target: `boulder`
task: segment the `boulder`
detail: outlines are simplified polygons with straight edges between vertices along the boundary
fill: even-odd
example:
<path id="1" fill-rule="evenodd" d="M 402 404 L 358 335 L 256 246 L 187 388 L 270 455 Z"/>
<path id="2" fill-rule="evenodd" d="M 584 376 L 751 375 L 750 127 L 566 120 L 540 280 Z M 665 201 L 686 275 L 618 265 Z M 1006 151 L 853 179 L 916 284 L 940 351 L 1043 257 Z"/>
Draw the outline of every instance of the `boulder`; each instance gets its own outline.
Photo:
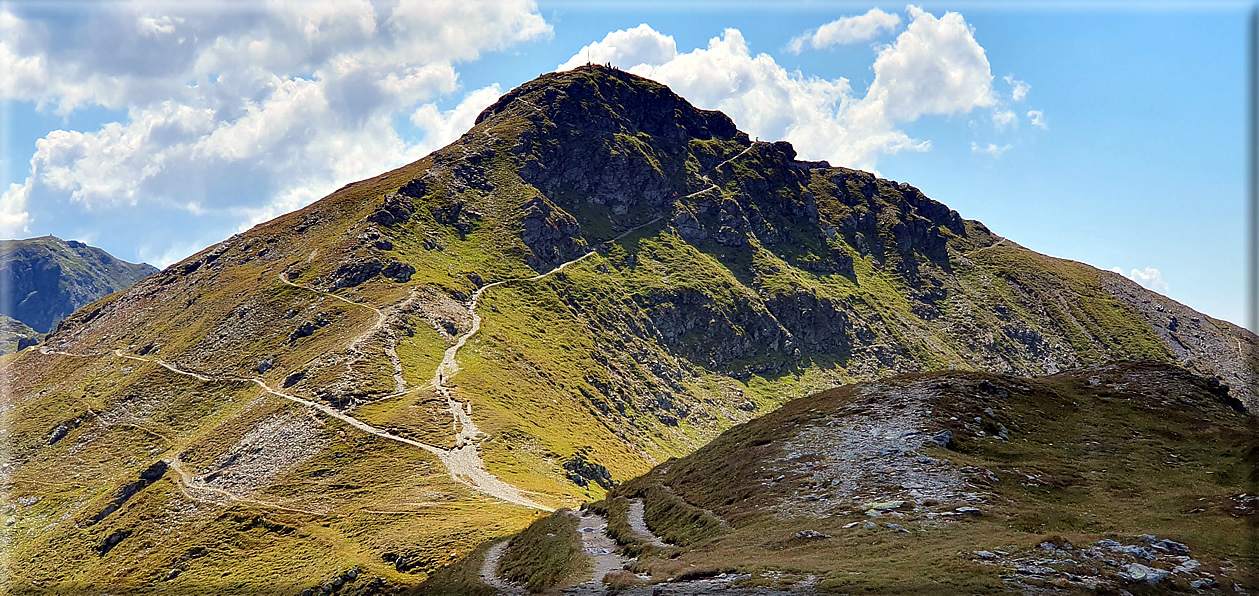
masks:
<path id="1" fill-rule="evenodd" d="M 415 268 L 411 265 L 402 261 L 394 260 L 384 267 L 381 273 L 386 277 L 400 283 L 404 283 L 410 280 L 411 276 L 416 272 Z"/>
<path id="2" fill-rule="evenodd" d="M 1118 574 L 1124 578 L 1134 582 L 1145 582 L 1151 584 L 1159 583 L 1169 575 L 1169 571 L 1150 567 L 1137 563 L 1133 563 L 1125 566 L 1125 571 Z"/>
<path id="3" fill-rule="evenodd" d="M 795 534 L 795 538 L 800 539 L 820 539 L 831 538 L 831 536 L 827 534 L 808 529 L 799 532 Z"/>
<path id="4" fill-rule="evenodd" d="M 1143 535 L 1142 538 L 1146 540 L 1150 547 L 1161 552 L 1182 555 L 1188 554 L 1190 550 L 1186 545 L 1167 539 L 1159 539 L 1152 535 Z"/>
<path id="5" fill-rule="evenodd" d="M 948 430 L 942 430 L 928 437 L 927 441 L 935 444 L 941 447 L 947 447 L 952 440 L 952 432 Z"/>

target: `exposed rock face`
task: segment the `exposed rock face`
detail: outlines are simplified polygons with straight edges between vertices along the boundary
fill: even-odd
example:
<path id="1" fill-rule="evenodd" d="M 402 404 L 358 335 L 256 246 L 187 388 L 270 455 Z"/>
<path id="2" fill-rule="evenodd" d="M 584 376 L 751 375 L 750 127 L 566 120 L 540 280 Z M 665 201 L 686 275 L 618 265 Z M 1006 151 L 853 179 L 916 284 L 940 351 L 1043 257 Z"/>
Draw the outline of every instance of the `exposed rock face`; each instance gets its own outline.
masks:
<path id="1" fill-rule="evenodd" d="M 408 221 L 416 208 L 407 195 L 398 192 L 390 194 L 379 208 L 368 216 L 367 220 L 385 226 L 393 226 Z"/>
<path id="2" fill-rule="evenodd" d="M 416 270 L 412 265 L 399 261 L 393 260 L 381 270 L 381 274 L 399 283 L 404 283 L 410 280 Z"/>
<path id="3" fill-rule="evenodd" d="M 42 333 L 48 332 L 63 318 L 79 308 L 105 295 L 125 289 L 141 279 L 158 271 L 148 264 L 132 264 L 114 258 L 104 251 L 76 241 L 64 241 L 51 235 L 24 240 L 0 240 L 0 277 L 4 277 L 6 296 L 0 302 L 0 314 L 7 315 Z"/>
<path id="4" fill-rule="evenodd" d="M 384 265 L 380 259 L 376 258 L 363 259 L 342 263 L 334 274 L 334 286 L 339 288 L 359 286 L 384 271 Z"/>
<path id="5" fill-rule="evenodd" d="M 567 477 L 576 484 L 584 487 L 592 482 L 606 489 L 612 488 L 615 484 L 607 468 L 602 465 L 587 460 L 585 452 L 580 452 L 564 463 L 563 467 L 567 472 Z"/>
<path id="6" fill-rule="evenodd" d="M 540 196 L 526 203 L 524 212 L 522 239 L 532 252 L 527 259 L 530 266 L 539 271 L 544 271 L 578 256 L 584 252 L 584 244 L 580 236 L 580 226 L 574 217 L 556 207 L 549 201 Z"/>

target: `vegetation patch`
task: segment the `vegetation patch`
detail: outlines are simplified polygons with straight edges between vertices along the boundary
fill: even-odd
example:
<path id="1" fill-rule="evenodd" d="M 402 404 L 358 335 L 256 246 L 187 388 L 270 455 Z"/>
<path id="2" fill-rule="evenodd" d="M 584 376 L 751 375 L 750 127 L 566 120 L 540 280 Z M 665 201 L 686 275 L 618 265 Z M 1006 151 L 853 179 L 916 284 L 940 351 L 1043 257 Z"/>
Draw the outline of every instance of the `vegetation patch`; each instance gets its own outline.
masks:
<path id="1" fill-rule="evenodd" d="M 578 518 L 565 508 L 538 520 L 512 538 L 499 565 L 499 575 L 509 581 L 535 592 L 558 586 L 578 583 L 582 577 L 589 574 L 592 568 L 592 560 L 581 551 L 581 539 L 577 532 Z"/>

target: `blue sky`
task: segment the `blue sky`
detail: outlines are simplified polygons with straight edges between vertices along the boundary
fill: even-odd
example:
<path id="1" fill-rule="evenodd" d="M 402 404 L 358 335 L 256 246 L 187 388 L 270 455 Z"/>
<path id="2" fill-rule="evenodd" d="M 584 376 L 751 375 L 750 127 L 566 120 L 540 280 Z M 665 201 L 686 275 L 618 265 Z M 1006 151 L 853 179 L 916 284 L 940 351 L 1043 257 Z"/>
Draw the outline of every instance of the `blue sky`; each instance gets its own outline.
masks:
<path id="1" fill-rule="evenodd" d="M 725 3 L 461 1 L 315 3 L 278 0 L 264 5 L 232 2 L 0 3 L 0 64 L 5 134 L 0 147 L 0 225 L 6 238 L 50 234 L 91 242 L 122 258 L 164 265 L 276 215 L 309 203 L 344 184 L 409 162 L 457 137 L 499 93 L 585 54 L 663 81 L 701 107 L 726 110 L 750 135 L 791 140 L 804 157 L 869 169 L 905 182 L 1026 247 L 1123 273 L 1200 311 L 1254 328 L 1246 308 L 1246 38 L 1250 4 L 1191 5 L 1118 3 L 1072 5 L 968 3 Z"/>

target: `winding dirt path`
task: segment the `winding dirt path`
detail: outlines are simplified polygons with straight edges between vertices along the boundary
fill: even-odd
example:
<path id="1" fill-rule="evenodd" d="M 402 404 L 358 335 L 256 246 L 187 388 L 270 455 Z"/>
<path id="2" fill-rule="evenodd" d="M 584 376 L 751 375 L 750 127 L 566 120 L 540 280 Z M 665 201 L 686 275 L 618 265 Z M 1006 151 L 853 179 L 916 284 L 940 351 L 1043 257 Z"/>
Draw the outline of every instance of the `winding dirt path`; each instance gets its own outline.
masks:
<path id="1" fill-rule="evenodd" d="M 517 596 L 526 594 L 525 590 L 501 578 L 498 572 L 500 562 L 510 541 L 505 539 L 495 544 L 488 549 L 479 571 L 479 575 L 483 583 L 497 590 L 502 594 Z"/>
<path id="2" fill-rule="evenodd" d="M 329 511 L 316 511 L 290 507 L 274 503 L 241 496 L 219 488 L 210 486 L 200 482 L 191 474 L 183 468 L 177 455 L 165 460 L 171 469 L 175 471 L 179 477 L 178 485 L 182 494 L 187 498 L 191 500 L 217 505 L 221 505 L 222 503 L 193 493 L 198 492 L 208 492 L 221 496 L 229 502 L 245 502 L 260 506 L 296 513 L 300 513 L 319 516 L 326 515 Z"/>
<path id="3" fill-rule="evenodd" d="M 420 448 L 438 457 L 455 481 L 502 501 L 549 512 L 552 508 L 539 504 L 523 496 L 519 490 L 501 481 L 484 470 L 473 445 L 470 458 L 467 449 L 446 450 L 424 443 L 389 433 L 346 414 L 326 404 L 312 401 L 273 389 L 262 380 L 257 378 L 229 377 L 214 378 L 176 367 L 164 361 L 126 354 L 119 350 L 114 350 L 111 354 L 120 358 L 156 364 L 174 373 L 194 378 L 204 382 L 242 382 L 255 384 L 268 394 L 298 403 L 321 412 L 366 433 L 392 441 Z M 40 350 L 45 354 L 80 356 L 75 354 L 50 350 Z"/>
<path id="4" fill-rule="evenodd" d="M 645 507 L 642 499 L 633 499 L 627 514 L 627 521 L 632 530 L 642 539 L 652 546 L 661 547 L 667 547 L 671 546 L 658 536 L 652 532 L 645 522 L 644 515 Z"/>
<path id="5" fill-rule="evenodd" d="M 578 257 L 563 263 L 544 273 L 530 277 L 503 280 L 483 285 L 474 292 L 467 308 L 472 322 L 468 330 L 459 336 L 454 344 L 445 351 L 442 361 L 437 367 L 430 383 L 445 399 L 452 417 L 453 430 L 455 434 L 455 447 L 448 452 L 444 460 L 457 479 L 461 476 L 469 482 L 502 499 L 518 503 L 530 503 L 533 508 L 552 510 L 532 502 L 523 495 L 522 491 L 487 472 L 479 453 L 479 445 L 486 435 L 477 426 L 471 417 L 471 404 L 458 400 L 447 383 L 461 370 L 457 358 L 459 352 L 480 329 L 482 320 L 476 309 L 480 301 L 488 289 L 510 283 L 541 280 L 595 254 L 600 246 L 609 245 L 644 227 L 659 222 L 663 217 L 658 217 L 631 228 Z"/>
<path id="6" fill-rule="evenodd" d="M 562 263 L 551 270 L 531 277 L 503 280 L 483 285 L 474 292 L 467 308 L 473 323 L 444 354 L 429 384 L 445 398 L 451 413 L 456 447 L 448 450 L 393 434 L 368 424 L 330 406 L 276 390 L 257 377 L 212 377 L 179 368 L 162 360 L 127 354 L 118 348 L 110 353 L 119 358 L 156 364 L 174 373 L 206 382 L 243 382 L 255 384 L 268 394 L 312 408 L 368 434 L 422 449 L 438 457 L 454 480 L 490 496 L 509 503 L 550 512 L 555 510 L 523 496 L 523 491 L 488 472 L 479 454 L 479 443 L 484 436 L 471 417 L 471 404 L 457 400 L 445 382 L 459 372 L 458 353 L 479 330 L 482 320 L 476 309 L 482 296 L 491 288 L 509 283 L 541 280 L 593 255 L 603 246 L 609 246 L 632 233 L 663 220 L 663 215 L 628 229 L 572 260 Z M 384 310 L 309 286 L 290 281 L 284 271 L 278 274 L 280 283 L 372 311 L 376 316 L 375 324 L 351 340 L 347 350 L 357 351 L 360 344 L 384 329 L 389 340 L 386 352 L 394 370 L 395 392 L 385 398 L 396 397 L 415 390 L 407 390 L 400 361 L 395 349 L 396 337 L 387 326 L 389 316 Z M 255 501 L 207 486 L 196 486 L 234 499 L 277 507 L 285 507 Z M 709 171 L 714 171 L 749 152 L 758 143 L 752 143 L 738 154 L 719 163 Z M 687 198 L 719 188 L 704 173 L 700 178 L 710 183 L 709 187 L 686 195 Z M 40 347 L 40 353 L 77 357 L 91 355 L 63 352 Z M 173 459 L 175 466 L 188 486 L 188 477 Z M 307 261 L 313 260 L 317 252 L 312 252 Z"/>
<path id="7" fill-rule="evenodd" d="M 353 306 L 359 307 L 372 311 L 377 317 L 375 324 L 370 328 L 354 338 L 350 343 L 347 350 L 357 352 L 359 346 L 371 336 L 383 330 L 387 340 L 384 350 L 392 366 L 395 385 L 395 392 L 388 397 L 394 397 L 402 395 L 408 392 L 403 374 L 401 361 L 396 352 L 397 337 L 392 328 L 387 326 L 389 315 L 383 310 L 364 303 L 353 301 L 333 293 L 321 291 L 311 286 L 294 283 L 287 278 L 286 272 L 282 272 L 277 276 L 282 284 L 332 298 Z M 405 305 L 416 297 L 413 289 L 407 300 L 397 306 Z"/>
<path id="8" fill-rule="evenodd" d="M 577 530 L 581 538 L 582 551 L 593 559 L 594 567 L 591 578 L 571 589 L 565 590 L 565 594 L 592 595 L 602 595 L 608 593 L 603 581 L 607 574 L 624 568 L 628 560 L 616 552 L 617 548 L 616 542 L 606 534 L 607 518 L 588 511 L 573 512 L 569 514 L 580 517 Z"/>

